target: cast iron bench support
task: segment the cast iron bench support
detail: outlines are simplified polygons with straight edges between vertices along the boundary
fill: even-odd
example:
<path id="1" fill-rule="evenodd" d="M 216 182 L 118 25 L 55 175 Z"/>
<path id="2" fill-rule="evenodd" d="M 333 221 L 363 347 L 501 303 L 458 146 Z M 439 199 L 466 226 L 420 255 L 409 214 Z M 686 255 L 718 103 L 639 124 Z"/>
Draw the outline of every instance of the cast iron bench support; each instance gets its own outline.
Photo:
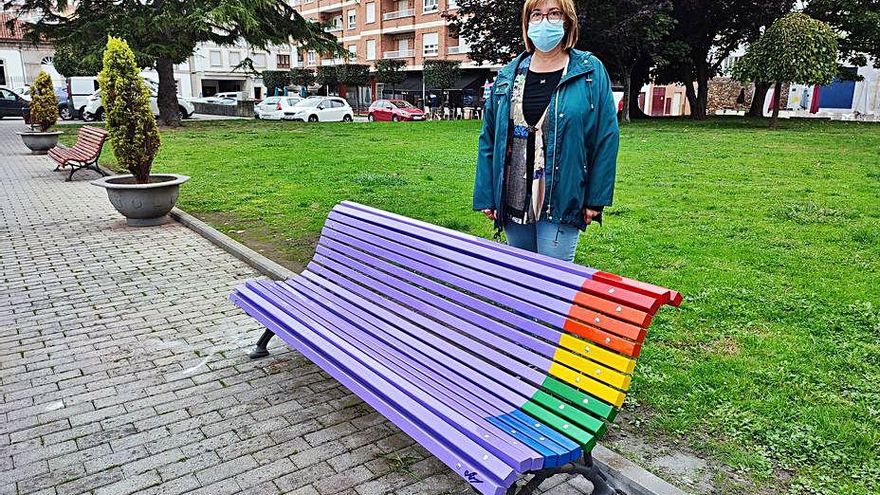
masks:
<path id="1" fill-rule="evenodd" d="M 314 257 L 302 273 L 282 282 L 251 280 L 236 288 L 230 299 L 267 328 L 250 357 L 266 357 L 269 339 L 275 334 L 400 428 L 468 482 L 478 492 L 485 495 L 529 495 L 544 479 L 558 474 L 581 475 L 592 481 L 596 495 L 613 495 L 616 490 L 594 462 L 590 453 L 623 403 L 650 321 L 662 304 L 680 305 L 681 296 L 675 291 L 539 255 L 346 201 L 336 206 L 327 218 Z"/>

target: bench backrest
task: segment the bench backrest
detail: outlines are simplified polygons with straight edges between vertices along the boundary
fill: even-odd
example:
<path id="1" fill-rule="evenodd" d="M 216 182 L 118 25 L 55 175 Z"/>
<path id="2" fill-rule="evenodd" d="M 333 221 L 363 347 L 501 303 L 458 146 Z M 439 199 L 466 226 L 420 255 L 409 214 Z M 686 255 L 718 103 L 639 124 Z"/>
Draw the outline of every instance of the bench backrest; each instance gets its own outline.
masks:
<path id="1" fill-rule="evenodd" d="M 303 276 L 327 280 L 396 314 L 403 308 L 414 316 L 398 324 L 414 338 L 449 355 L 450 368 L 465 376 L 480 400 L 499 404 L 498 411 L 514 408 L 542 421 L 590 450 L 623 403 L 651 318 L 662 304 L 680 305 L 681 296 L 674 291 L 524 251 L 354 203 L 346 202 L 337 205 L 327 218 L 315 255 Z"/>
<path id="2" fill-rule="evenodd" d="M 74 148 L 80 151 L 96 158 L 100 153 L 104 143 L 108 137 L 108 131 L 103 129 L 91 126 L 84 126 L 80 128 Z"/>

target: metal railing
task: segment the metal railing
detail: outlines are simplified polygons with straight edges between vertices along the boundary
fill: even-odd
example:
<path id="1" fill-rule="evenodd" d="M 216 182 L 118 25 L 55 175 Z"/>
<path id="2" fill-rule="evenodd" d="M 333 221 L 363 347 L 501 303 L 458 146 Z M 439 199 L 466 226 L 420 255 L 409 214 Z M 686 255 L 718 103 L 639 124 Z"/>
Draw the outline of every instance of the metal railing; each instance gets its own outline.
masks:
<path id="1" fill-rule="evenodd" d="M 383 20 L 390 20 L 402 18 L 407 17 L 411 17 L 415 15 L 415 9 L 404 9 L 401 10 L 383 13 Z"/>
<path id="2" fill-rule="evenodd" d="M 385 51 L 383 54 L 384 58 L 388 59 L 401 58 L 409 58 L 415 56 L 415 50 L 411 49 L 405 49 L 407 50 Z"/>
<path id="3" fill-rule="evenodd" d="M 461 54 L 465 54 L 470 52 L 470 47 L 466 46 L 449 46 L 447 49 L 447 53 L 450 55 Z"/>

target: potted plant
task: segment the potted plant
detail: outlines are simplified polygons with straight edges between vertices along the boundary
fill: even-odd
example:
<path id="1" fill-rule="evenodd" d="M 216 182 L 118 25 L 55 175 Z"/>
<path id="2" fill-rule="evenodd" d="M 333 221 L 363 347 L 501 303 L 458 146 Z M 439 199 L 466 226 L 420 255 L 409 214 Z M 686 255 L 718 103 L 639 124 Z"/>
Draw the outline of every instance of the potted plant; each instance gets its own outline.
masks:
<path id="1" fill-rule="evenodd" d="M 30 130 L 25 132 L 19 132 L 23 142 L 34 154 L 46 154 L 49 150 L 57 145 L 58 139 L 62 131 L 49 132 L 50 128 L 55 125 L 58 119 L 58 103 L 51 78 L 45 71 L 41 71 L 30 88 L 31 100 L 26 111 L 26 123 L 29 124 Z"/>
<path id="2" fill-rule="evenodd" d="M 158 126 L 149 106 L 150 92 L 142 79 L 133 53 L 125 40 L 109 37 L 103 57 L 103 68 L 98 77 L 109 137 L 118 164 L 130 171 L 130 175 L 109 176 L 92 182 L 96 186 L 105 187 L 111 202 L 118 212 L 125 216 L 129 226 L 147 226 L 160 225 L 168 221 L 168 214 L 175 205 L 179 191 L 179 186 L 190 177 L 172 174 L 150 174 L 153 161 L 160 145 Z"/>

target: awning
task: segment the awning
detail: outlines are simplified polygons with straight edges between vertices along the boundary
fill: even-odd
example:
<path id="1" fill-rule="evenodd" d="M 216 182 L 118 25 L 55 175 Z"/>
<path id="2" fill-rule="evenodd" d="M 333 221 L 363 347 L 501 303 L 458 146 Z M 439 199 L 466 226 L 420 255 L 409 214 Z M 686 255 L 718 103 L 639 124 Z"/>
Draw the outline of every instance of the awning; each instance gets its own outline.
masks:
<path id="1" fill-rule="evenodd" d="M 481 89 L 489 74 L 489 70 L 485 69 L 470 70 L 464 69 L 461 73 L 459 78 L 454 85 L 452 89 L 456 89 L 460 90 L 467 89 L 475 89 L 473 90 Z"/>
<path id="2" fill-rule="evenodd" d="M 404 81 L 396 85 L 386 84 L 384 86 L 386 90 L 390 90 L 393 88 L 395 92 L 406 91 L 415 91 L 422 92 L 422 72 L 410 72 Z"/>

